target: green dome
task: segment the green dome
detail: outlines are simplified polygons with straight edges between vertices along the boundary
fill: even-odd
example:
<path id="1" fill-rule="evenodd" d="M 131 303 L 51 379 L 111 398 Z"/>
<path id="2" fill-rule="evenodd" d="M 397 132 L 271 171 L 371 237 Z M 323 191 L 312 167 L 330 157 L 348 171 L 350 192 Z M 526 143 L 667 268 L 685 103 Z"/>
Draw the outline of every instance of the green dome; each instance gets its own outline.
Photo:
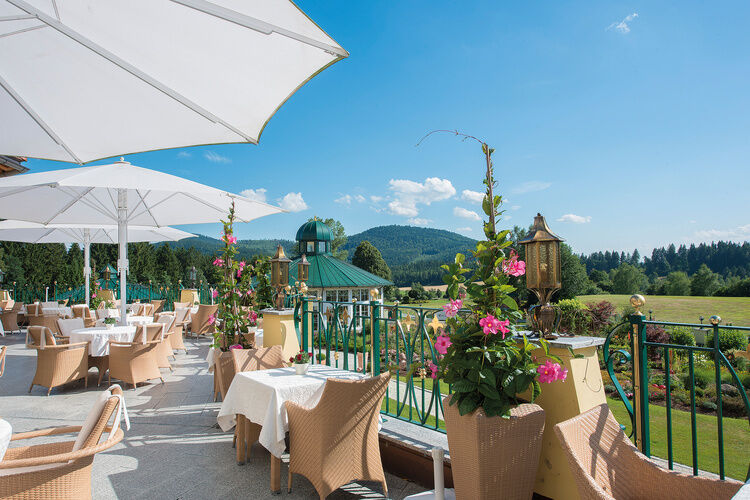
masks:
<path id="1" fill-rule="evenodd" d="M 332 241 L 333 239 L 332 234 L 328 226 L 320 220 L 313 220 L 302 225 L 298 230 L 296 236 L 296 241 Z"/>

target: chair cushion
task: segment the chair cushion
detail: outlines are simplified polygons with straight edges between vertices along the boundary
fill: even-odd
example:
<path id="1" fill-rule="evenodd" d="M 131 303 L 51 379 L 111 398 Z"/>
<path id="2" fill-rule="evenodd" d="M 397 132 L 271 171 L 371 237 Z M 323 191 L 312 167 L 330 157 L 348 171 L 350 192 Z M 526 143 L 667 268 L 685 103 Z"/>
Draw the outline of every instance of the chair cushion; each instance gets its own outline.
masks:
<path id="1" fill-rule="evenodd" d="M 80 449 L 91 433 L 94 427 L 98 421 L 107 402 L 111 396 L 110 390 L 105 390 L 100 393 L 98 397 L 92 405 L 90 410 L 76 438 L 72 451 L 76 451 Z"/>
<path id="2" fill-rule="evenodd" d="M 79 318 L 67 319 L 57 319 L 58 327 L 62 335 L 66 336 L 70 336 L 73 330 L 80 329 L 84 328 L 84 322 L 83 318 Z"/>

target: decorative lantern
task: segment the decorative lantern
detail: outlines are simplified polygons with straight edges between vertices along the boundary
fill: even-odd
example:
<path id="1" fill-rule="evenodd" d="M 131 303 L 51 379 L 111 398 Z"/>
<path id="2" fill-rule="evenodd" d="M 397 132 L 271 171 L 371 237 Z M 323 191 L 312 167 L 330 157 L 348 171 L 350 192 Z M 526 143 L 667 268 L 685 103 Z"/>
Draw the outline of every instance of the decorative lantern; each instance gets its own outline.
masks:
<path id="1" fill-rule="evenodd" d="M 286 257 L 282 246 L 279 244 L 275 255 L 271 260 L 271 278 L 272 286 L 277 289 L 276 307 L 278 311 L 283 309 L 284 290 L 289 284 L 289 265 L 291 260 Z"/>
<path id="2" fill-rule="evenodd" d="M 553 336 L 552 332 L 559 322 L 559 314 L 550 304 L 550 300 L 553 293 L 561 288 L 561 267 L 560 244 L 563 240 L 551 231 L 542 215 L 538 213 L 534 220 L 534 224 L 526 237 L 518 242 L 525 246 L 526 276 L 526 286 L 538 297 L 540 306 L 535 309 L 531 318 L 533 326 L 547 337 Z"/>
<path id="3" fill-rule="evenodd" d="M 111 273 L 109 267 L 110 266 L 105 266 L 105 268 L 103 274 L 104 285 L 104 289 L 108 289 L 111 278 Z"/>
<path id="4" fill-rule="evenodd" d="M 192 282 L 193 286 L 194 288 L 197 277 L 197 271 L 195 267 L 196 266 L 192 266 L 189 272 L 189 277 Z"/>
<path id="5" fill-rule="evenodd" d="M 298 263 L 298 281 L 303 282 L 308 281 L 309 277 L 309 270 L 310 264 L 307 260 L 304 253 Z"/>

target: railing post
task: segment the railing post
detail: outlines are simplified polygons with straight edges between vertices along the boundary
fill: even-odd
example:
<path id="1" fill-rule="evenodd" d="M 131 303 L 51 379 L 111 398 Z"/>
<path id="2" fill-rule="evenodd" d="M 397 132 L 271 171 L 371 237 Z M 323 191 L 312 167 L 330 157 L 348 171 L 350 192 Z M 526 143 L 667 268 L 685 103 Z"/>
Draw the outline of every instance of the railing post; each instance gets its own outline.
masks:
<path id="1" fill-rule="evenodd" d="M 370 320 L 371 328 L 371 372 L 372 376 L 380 375 L 381 370 L 380 365 L 380 309 L 381 305 L 379 301 L 375 300 L 371 300 L 371 316 Z"/>
<path id="2" fill-rule="evenodd" d="M 301 298 L 301 316 L 302 314 L 301 322 L 301 326 L 302 348 L 305 352 L 309 352 L 308 339 L 308 327 L 309 323 L 308 312 L 308 299 L 304 294 Z"/>
<path id="3" fill-rule="evenodd" d="M 650 456 L 649 410 L 648 405 L 648 371 L 647 348 L 645 344 L 646 334 L 645 316 L 640 311 L 640 307 L 645 303 L 645 299 L 639 295 L 635 295 L 629 300 L 636 310 L 630 317 L 631 329 L 633 340 L 633 358 L 632 362 L 633 368 L 633 392 L 634 414 L 634 435 L 637 448 L 647 456 Z"/>
<path id="4" fill-rule="evenodd" d="M 713 334 L 713 349 L 715 368 L 715 383 L 716 391 L 718 446 L 719 470 L 720 479 L 725 480 L 724 459 L 723 424 L 722 395 L 721 386 L 721 357 L 719 327 L 721 319 L 717 314 L 710 317 L 710 322 L 712 326 Z"/>

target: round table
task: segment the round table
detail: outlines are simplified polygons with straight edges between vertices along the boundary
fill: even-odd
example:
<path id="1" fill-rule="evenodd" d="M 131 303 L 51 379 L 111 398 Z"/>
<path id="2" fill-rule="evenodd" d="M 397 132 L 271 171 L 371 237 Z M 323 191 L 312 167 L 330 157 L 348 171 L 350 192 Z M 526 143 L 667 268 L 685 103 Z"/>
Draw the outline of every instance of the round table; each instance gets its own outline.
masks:
<path id="1" fill-rule="evenodd" d="M 127 319 L 128 325 L 147 324 L 151 324 L 154 320 L 152 316 L 140 316 L 128 315 Z"/>
<path id="2" fill-rule="evenodd" d="M 0 419 L 0 457 L 4 456 L 9 444 L 10 440 L 12 436 L 12 428 L 9 422 L 1 418 Z"/>
<path id="3" fill-rule="evenodd" d="M 68 317 L 72 317 L 72 308 L 65 306 L 59 306 L 57 307 L 42 307 L 42 313 L 46 315 L 57 315 L 63 317 L 67 316 Z"/>
<path id="4" fill-rule="evenodd" d="M 109 356 L 109 341 L 131 342 L 135 336 L 136 328 L 135 324 L 127 326 L 115 326 L 111 328 L 101 327 L 86 328 L 73 330 L 70 334 L 70 343 L 85 342 L 89 342 L 89 355 L 96 357 Z"/>

